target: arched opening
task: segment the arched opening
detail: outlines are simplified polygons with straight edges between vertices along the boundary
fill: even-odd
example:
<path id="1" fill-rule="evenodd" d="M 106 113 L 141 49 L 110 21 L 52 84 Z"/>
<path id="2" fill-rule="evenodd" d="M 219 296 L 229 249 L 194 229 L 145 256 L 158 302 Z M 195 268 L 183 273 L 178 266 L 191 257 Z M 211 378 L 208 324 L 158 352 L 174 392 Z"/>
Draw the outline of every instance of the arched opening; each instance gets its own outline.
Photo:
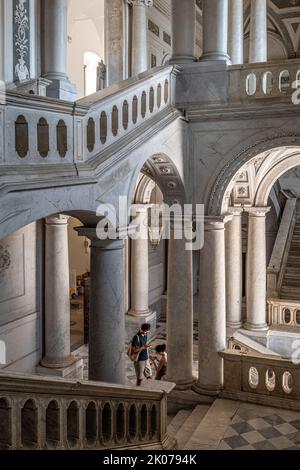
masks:
<path id="1" fill-rule="evenodd" d="M 50 150 L 49 135 L 49 126 L 46 120 L 47 119 L 41 118 L 38 123 L 37 126 L 37 141 L 38 151 L 41 157 L 46 158 L 48 155 Z"/>
<path id="2" fill-rule="evenodd" d="M 37 447 L 38 441 L 38 412 L 37 407 L 34 400 L 28 400 L 22 408 L 21 413 L 21 438 L 22 446 L 29 449 Z"/>
<path id="3" fill-rule="evenodd" d="M 119 127 L 119 114 L 117 106 L 114 106 L 112 110 L 112 114 L 111 118 L 112 122 L 112 132 L 113 136 L 117 136 Z"/>
<path id="4" fill-rule="evenodd" d="M 97 411 L 96 406 L 94 402 L 90 403 L 86 409 L 86 438 L 89 445 L 93 445 L 96 441 L 97 437 Z"/>
<path id="5" fill-rule="evenodd" d="M 137 434 L 137 409 L 135 405 L 131 405 L 129 412 L 129 436 L 132 440 L 136 438 Z"/>
<path id="6" fill-rule="evenodd" d="M 87 147 L 89 151 L 90 152 L 92 152 L 94 150 L 95 142 L 95 122 L 93 118 L 89 118 L 87 126 Z"/>
<path id="7" fill-rule="evenodd" d="M 128 102 L 126 99 L 123 104 L 122 112 L 123 120 L 123 129 L 126 130 L 127 130 L 129 121 L 129 107 Z"/>
<path id="8" fill-rule="evenodd" d="M 68 406 L 67 413 L 67 440 L 70 447 L 71 448 L 73 448 L 77 446 L 79 439 L 79 408 L 76 402 L 74 401 Z"/>
<path id="9" fill-rule="evenodd" d="M 92 94 L 99 90 L 104 88 L 103 78 L 100 78 L 99 64 L 104 64 L 100 57 L 96 54 L 88 51 L 84 53 L 84 60 L 83 58 L 84 66 L 84 95 L 87 96 Z"/>
<path id="10" fill-rule="evenodd" d="M 145 438 L 147 434 L 148 428 L 148 415 L 147 406 L 143 404 L 140 410 L 140 422 L 141 428 L 140 430 L 141 434 L 141 438 Z"/>
<path id="11" fill-rule="evenodd" d="M 119 404 L 117 408 L 116 415 L 116 434 L 117 440 L 121 441 L 120 440 L 124 439 L 125 435 L 125 409 L 123 404 Z"/>
<path id="12" fill-rule="evenodd" d="M 1 397 L 0 402 L 0 450 L 9 450 L 12 443 L 11 414 L 11 408 L 7 399 Z"/>
<path id="13" fill-rule="evenodd" d="M 29 149 L 29 138 L 28 123 L 23 115 L 19 116 L 15 122 L 15 149 L 17 153 L 20 158 L 24 158 L 27 156 Z"/>
<path id="14" fill-rule="evenodd" d="M 60 409 L 58 403 L 55 401 L 51 401 L 48 406 L 46 410 L 46 443 L 49 448 L 55 448 L 59 444 L 60 440 Z"/>
<path id="15" fill-rule="evenodd" d="M 57 125 L 56 131 L 57 137 L 57 150 L 60 156 L 60 157 L 64 158 L 66 156 L 68 149 L 68 144 L 67 127 L 64 121 L 60 120 Z"/>
<path id="16" fill-rule="evenodd" d="M 150 432 L 152 439 L 157 433 L 157 408 L 154 404 L 151 409 L 151 425 Z"/>
<path id="17" fill-rule="evenodd" d="M 102 428 L 102 438 L 104 443 L 107 443 L 111 440 L 112 436 L 112 411 L 110 403 L 106 403 L 103 408 L 102 411 L 102 417 L 101 421 L 102 425 L 101 430 Z"/>
<path id="18" fill-rule="evenodd" d="M 135 96 L 133 97 L 132 106 L 132 120 L 133 124 L 135 124 L 137 123 L 138 113 L 138 100 L 137 96 Z"/>
<path id="19" fill-rule="evenodd" d="M 102 144 L 105 144 L 107 139 L 107 134 L 108 130 L 107 125 L 107 116 L 105 112 L 103 111 L 101 112 L 100 121 L 100 140 Z"/>
<path id="20" fill-rule="evenodd" d="M 145 91 L 143 91 L 141 99 L 141 115 L 143 119 L 144 119 L 146 115 L 147 101 L 147 96 Z"/>

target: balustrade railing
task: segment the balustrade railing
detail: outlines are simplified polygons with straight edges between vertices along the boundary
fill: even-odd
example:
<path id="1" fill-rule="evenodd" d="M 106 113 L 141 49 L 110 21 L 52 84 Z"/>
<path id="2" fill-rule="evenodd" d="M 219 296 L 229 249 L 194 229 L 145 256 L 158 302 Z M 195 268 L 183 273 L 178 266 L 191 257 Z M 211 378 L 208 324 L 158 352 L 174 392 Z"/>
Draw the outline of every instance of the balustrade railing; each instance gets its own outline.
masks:
<path id="1" fill-rule="evenodd" d="M 244 355 L 238 351 L 229 350 L 219 353 L 224 360 L 224 388 L 221 395 L 225 398 L 229 398 L 256 403 L 295 409 L 300 410 L 300 366 L 290 360 L 279 357 L 269 357 L 252 354 L 250 355 Z"/>
<path id="2" fill-rule="evenodd" d="M 173 67 L 163 67 L 122 82 L 73 103 L 55 100 L 44 97 L 7 91 L 5 97 L 5 101 L 0 107 L 0 164 L 13 165 L 29 165 L 34 163 L 47 164 L 82 162 L 99 155 L 110 146 L 129 135 L 133 131 L 140 128 L 155 115 L 162 112 L 170 106 L 172 98 L 172 87 Z"/>
<path id="3" fill-rule="evenodd" d="M 285 61 L 239 66 L 234 66 L 230 67 L 230 96 L 231 100 L 250 100 L 279 98 L 291 100 L 293 94 L 296 90 L 296 82 L 298 82 L 297 88 L 300 88 L 300 64 L 299 60 L 287 60 Z M 298 99 L 300 97 L 298 93 Z"/>
<path id="4" fill-rule="evenodd" d="M 91 382 L 63 381 L 59 379 L 50 379 L 42 377 L 0 373 L 0 449 L 4 450 L 23 449 L 79 449 L 144 448 L 163 449 L 174 448 L 175 442 L 167 436 L 167 396 L 165 392 L 147 389 L 137 389 L 108 384 Z"/>
<path id="5" fill-rule="evenodd" d="M 273 299 L 268 299 L 268 322 L 270 326 L 291 327 L 300 329 L 300 302 L 294 302 L 289 300 Z"/>

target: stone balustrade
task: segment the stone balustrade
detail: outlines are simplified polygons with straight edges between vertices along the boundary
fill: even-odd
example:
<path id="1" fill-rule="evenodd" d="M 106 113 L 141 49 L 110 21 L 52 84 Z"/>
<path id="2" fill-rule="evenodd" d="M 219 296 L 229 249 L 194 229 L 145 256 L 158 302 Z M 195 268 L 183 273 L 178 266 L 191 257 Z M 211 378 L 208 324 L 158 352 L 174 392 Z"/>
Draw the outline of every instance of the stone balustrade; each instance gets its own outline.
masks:
<path id="1" fill-rule="evenodd" d="M 290 360 L 279 357 L 263 356 L 252 353 L 247 355 L 235 350 L 227 350 L 219 354 L 224 360 L 224 388 L 221 394 L 221 397 L 278 407 L 300 410 L 300 366 Z"/>
<path id="2" fill-rule="evenodd" d="M 94 382 L 80 382 L 73 380 L 50 379 L 45 377 L 0 373 L 0 449 L 4 450 L 23 449 L 95 449 L 128 448 L 167 449 L 174 448 L 175 443 L 167 434 L 167 396 L 166 392 L 147 389 L 138 389 Z"/>
<path id="3" fill-rule="evenodd" d="M 147 124 L 151 128 L 152 118 L 170 108 L 172 97 L 172 78 L 175 67 L 163 67 L 142 74 L 72 103 L 29 94 L 22 94 L 11 91 L 6 92 L 5 99 L 0 102 L 0 163 L 7 166 L 16 165 L 26 167 L 28 173 L 31 164 L 56 164 L 65 165 L 66 171 L 70 171 L 67 164 L 84 162 L 98 156 L 109 147 L 115 144 L 124 145 L 124 140 L 133 130 L 143 134 L 147 129 Z"/>
<path id="4" fill-rule="evenodd" d="M 241 66 L 233 66 L 229 67 L 230 72 L 229 85 L 230 90 L 229 95 L 229 101 L 251 101 L 261 99 L 267 100 L 274 99 L 285 101 L 289 100 L 291 102 L 293 93 L 297 90 L 295 82 L 298 82 L 297 88 L 300 88 L 300 64 L 299 60 L 290 60 L 282 61 L 276 62 L 253 64 Z"/>
<path id="5" fill-rule="evenodd" d="M 291 327 L 296 328 L 300 330 L 300 302 L 294 302 L 289 300 L 273 299 L 268 299 L 268 322 L 270 326 L 279 327 Z"/>

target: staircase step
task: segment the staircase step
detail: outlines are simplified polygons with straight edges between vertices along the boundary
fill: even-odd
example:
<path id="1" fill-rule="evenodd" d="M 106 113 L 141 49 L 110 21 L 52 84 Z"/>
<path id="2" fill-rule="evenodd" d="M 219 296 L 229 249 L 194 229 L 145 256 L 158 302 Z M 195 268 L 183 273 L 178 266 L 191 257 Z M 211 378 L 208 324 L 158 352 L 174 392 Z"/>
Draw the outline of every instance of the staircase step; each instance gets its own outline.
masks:
<path id="1" fill-rule="evenodd" d="M 188 441 L 195 430 L 199 425 L 206 414 L 210 408 L 210 405 L 197 405 L 194 409 L 190 414 L 184 423 L 178 431 L 175 436 L 178 444 L 178 449 L 182 450 Z"/>
<path id="2" fill-rule="evenodd" d="M 169 425 L 168 426 L 168 434 L 172 437 L 174 437 L 183 425 L 191 413 L 191 410 L 180 410 L 171 421 Z"/>
<path id="3" fill-rule="evenodd" d="M 216 450 L 223 438 L 225 433 L 240 405 L 239 402 L 228 400 L 218 399 L 213 404 L 202 420 L 201 422 L 187 442 L 183 449 L 186 450 Z"/>

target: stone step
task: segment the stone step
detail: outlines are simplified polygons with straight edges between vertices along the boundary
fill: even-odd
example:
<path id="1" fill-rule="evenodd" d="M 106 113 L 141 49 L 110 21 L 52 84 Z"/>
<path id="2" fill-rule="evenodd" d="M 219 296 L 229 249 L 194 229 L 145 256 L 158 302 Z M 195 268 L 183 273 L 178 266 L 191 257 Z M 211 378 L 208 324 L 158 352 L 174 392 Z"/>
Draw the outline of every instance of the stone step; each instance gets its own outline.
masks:
<path id="1" fill-rule="evenodd" d="M 175 437 L 175 436 L 180 429 L 188 418 L 191 413 L 191 410 L 184 410 L 185 409 L 178 411 L 178 412 L 173 418 L 169 424 L 168 427 L 168 433 L 171 437 Z"/>
<path id="2" fill-rule="evenodd" d="M 183 450 L 216 450 L 220 444 L 228 427 L 230 424 L 240 405 L 239 402 L 228 400 L 219 399 L 215 401 L 185 445 Z"/>
<path id="3" fill-rule="evenodd" d="M 175 436 L 176 442 L 177 440 L 179 450 L 183 450 L 186 444 L 195 430 L 199 425 L 209 410 L 211 405 L 197 405 L 190 414 L 184 423 L 178 431 Z"/>

